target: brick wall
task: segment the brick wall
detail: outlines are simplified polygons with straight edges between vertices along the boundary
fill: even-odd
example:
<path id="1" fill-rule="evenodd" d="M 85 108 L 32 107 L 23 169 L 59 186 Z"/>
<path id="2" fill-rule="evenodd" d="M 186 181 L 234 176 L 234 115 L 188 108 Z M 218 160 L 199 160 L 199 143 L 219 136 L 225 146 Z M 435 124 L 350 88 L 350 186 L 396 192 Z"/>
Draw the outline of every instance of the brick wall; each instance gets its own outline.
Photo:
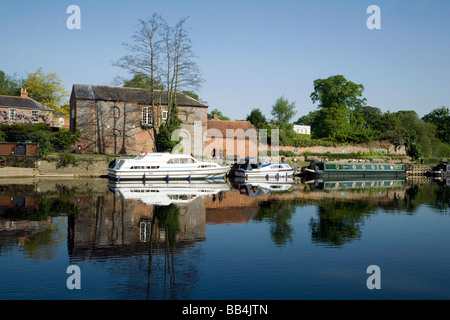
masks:
<path id="1" fill-rule="evenodd" d="M 300 155 L 305 152 L 318 153 L 347 153 L 370 152 L 372 151 L 377 152 L 391 154 L 406 155 L 405 147 L 400 147 L 395 150 L 395 146 L 385 141 L 375 142 L 359 144 L 360 145 L 349 145 L 333 147 L 318 146 L 308 147 L 302 147 L 280 146 L 278 150 L 290 151 Z"/>
<path id="2" fill-rule="evenodd" d="M 37 143 L 26 143 L 6 142 L 1 142 L 0 145 L 0 154 L 3 155 L 8 155 L 15 154 L 16 152 L 16 146 L 19 145 L 25 145 L 26 147 L 26 155 L 38 155 L 39 153 L 39 144 Z"/>

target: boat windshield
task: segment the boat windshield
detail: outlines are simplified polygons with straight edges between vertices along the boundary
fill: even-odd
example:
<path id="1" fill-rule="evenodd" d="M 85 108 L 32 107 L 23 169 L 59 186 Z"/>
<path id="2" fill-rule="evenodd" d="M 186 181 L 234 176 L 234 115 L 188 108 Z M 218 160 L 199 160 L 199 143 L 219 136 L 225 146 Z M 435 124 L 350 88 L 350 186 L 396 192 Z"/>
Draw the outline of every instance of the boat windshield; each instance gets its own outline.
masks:
<path id="1" fill-rule="evenodd" d="M 115 166 L 114 165 L 114 169 L 118 169 L 116 170 L 120 169 L 124 162 L 124 160 L 119 160 Z"/>
<path id="2" fill-rule="evenodd" d="M 315 169 L 314 168 L 315 165 L 317 169 L 320 170 L 324 170 L 324 163 L 322 162 L 312 162 L 311 165 L 311 169 Z"/>

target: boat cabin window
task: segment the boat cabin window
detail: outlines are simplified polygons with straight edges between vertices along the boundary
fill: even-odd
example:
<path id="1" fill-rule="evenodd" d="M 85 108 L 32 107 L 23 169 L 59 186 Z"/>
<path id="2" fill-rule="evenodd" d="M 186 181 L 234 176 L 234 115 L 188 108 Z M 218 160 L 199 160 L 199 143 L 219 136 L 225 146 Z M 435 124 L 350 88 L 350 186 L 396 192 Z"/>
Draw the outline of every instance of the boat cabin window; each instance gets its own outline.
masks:
<path id="1" fill-rule="evenodd" d="M 318 170 L 324 170 L 324 163 L 322 162 L 312 162 L 310 166 L 310 169 L 315 169 L 314 166 L 316 166 Z"/>
<path id="2" fill-rule="evenodd" d="M 176 164 L 183 163 L 181 164 L 191 163 L 195 163 L 195 160 L 192 158 L 172 158 L 166 163 L 171 164 Z"/>
<path id="3" fill-rule="evenodd" d="M 170 164 L 177 163 L 195 163 L 195 160 L 192 158 L 173 158 L 166 162 Z"/>

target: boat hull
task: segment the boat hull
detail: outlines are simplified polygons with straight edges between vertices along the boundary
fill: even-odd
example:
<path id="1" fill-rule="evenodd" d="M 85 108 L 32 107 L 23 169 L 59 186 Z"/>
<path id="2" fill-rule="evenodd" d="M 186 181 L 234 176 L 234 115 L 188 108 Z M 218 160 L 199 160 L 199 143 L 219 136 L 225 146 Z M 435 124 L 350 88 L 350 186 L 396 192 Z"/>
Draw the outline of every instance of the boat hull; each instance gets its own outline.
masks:
<path id="1" fill-rule="evenodd" d="M 316 179 L 338 179 L 343 178 L 350 179 L 357 178 L 366 179 L 389 178 L 402 178 L 406 177 L 406 172 L 306 172 L 307 179 L 311 178 Z"/>
<path id="2" fill-rule="evenodd" d="M 295 170 L 291 169 L 287 170 L 270 171 L 258 170 L 252 170 L 248 171 L 246 170 L 236 171 L 234 172 L 234 176 L 238 178 L 253 179 L 261 179 L 270 180 L 286 178 L 291 178 L 295 175 Z"/>
<path id="3" fill-rule="evenodd" d="M 203 170 L 199 169 L 173 170 L 121 170 L 109 169 L 108 175 L 110 180 L 130 181 L 172 179 L 178 180 L 185 179 L 223 179 L 229 169 L 230 168 L 224 167 L 218 167 L 216 168 L 210 168 Z"/>
<path id="4" fill-rule="evenodd" d="M 342 179 L 357 178 L 366 179 L 389 178 L 403 178 L 407 176 L 406 170 L 404 164 L 391 164 L 365 163 L 361 164 L 343 163 L 319 163 L 319 165 L 313 164 L 308 168 L 305 168 L 303 171 L 307 178 L 308 179 Z"/>

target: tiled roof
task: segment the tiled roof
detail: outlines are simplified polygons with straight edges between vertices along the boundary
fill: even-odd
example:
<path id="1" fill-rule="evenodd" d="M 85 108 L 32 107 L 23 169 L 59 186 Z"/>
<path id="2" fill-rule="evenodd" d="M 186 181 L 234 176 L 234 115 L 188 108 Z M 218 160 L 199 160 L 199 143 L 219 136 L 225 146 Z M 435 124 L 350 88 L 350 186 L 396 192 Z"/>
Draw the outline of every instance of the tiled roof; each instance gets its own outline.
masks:
<path id="1" fill-rule="evenodd" d="M 30 98 L 24 98 L 12 96 L 6 96 L 0 95 L 0 107 L 11 108 L 22 108 L 38 110 L 47 111 L 52 111 L 54 110 Z"/>
<path id="2" fill-rule="evenodd" d="M 244 132 L 249 129 L 254 129 L 256 130 L 254 126 L 248 121 L 235 121 L 213 120 L 208 120 L 207 123 L 207 129 L 216 129 L 220 131 L 222 133 L 223 137 L 226 137 L 226 130 L 228 129 L 235 130 L 242 129 Z M 208 135 L 211 134 L 213 135 L 213 132 L 209 132 Z"/>
<path id="3" fill-rule="evenodd" d="M 81 84 L 74 84 L 72 90 L 72 97 L 76 99 L 96 100 L 111 101 L 130 102 L 147 105 L 151 105 L 151 95 L 150 90 L 146 89 L 132 88 L 112 86 L 91 85 Z M 206 107 L 206 105 L 188 96 L 181 93 L 177 93 L 177 103 L 179 106 Z M 167 91 L 155 90 L 155 104 L 167 105 Z"/>

